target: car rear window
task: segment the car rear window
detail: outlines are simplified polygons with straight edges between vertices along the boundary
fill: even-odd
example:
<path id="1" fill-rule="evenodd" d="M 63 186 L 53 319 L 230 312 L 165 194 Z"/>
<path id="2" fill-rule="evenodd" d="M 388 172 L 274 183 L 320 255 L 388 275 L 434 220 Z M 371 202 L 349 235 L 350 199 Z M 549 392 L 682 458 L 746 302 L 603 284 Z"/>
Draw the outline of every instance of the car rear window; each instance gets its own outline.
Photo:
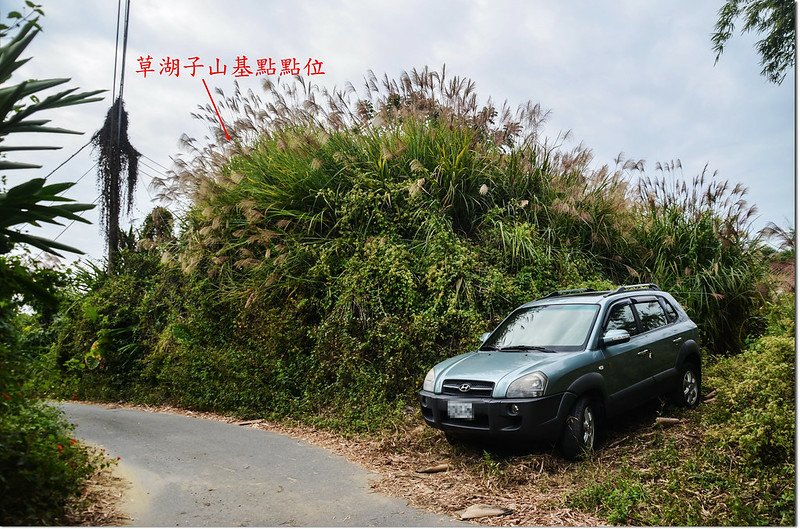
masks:
<path id="1" fill-rule="evenodd" d="M 651 301 L 634 303 L 634 306 L 639 317 L 643 332 L 646 332 L 658 328 L 667 324 L 667 318 L 665 313 L 659 302 L 656 300 Z"/>
<path id="2" fill-rule="evenodd" d="M 673 323 L 678 320 L 678 315 L 676 311 L 670 302 L 662 298 L 666 310 L 667 320 L 669 323 Z"/>

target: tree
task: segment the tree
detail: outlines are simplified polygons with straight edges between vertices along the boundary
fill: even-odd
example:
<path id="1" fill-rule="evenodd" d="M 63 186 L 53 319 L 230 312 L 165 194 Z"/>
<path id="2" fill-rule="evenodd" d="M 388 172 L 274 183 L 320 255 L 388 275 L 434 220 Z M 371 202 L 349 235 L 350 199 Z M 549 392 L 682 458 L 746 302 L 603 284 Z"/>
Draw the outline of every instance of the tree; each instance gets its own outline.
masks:
<path id="1" fill-rule="evenodd" d="M 13 73 L 30 59 L 18 59 L 40 30 L 36 18 L 24 24 L 20 30 L 8 43 L 0 47 L 0 170 L 15 170 L 42 167 L 37 164 L 7 160 L 6 153 L 16 151 L 52 150 L 61 147 L 47 146 L 8 146 L 3 144 L 9 135 L 24 132 L 74 134 L 81 133 L 65 129 L 47 126 L 49 119 L 33 119 L 34 115 L 46 110 L 98 101 L 103 99 L 95 96 L 104 90 L 76 93 L 77 88 L 68 89 L 40 99 L 37 94 L 68 82 L 66 78 L 38 80 L 26 80 L 14 85 L 7 86 Z M 42 223 L 60 224 L 58 218 L 86 222 L 78 213 L 93 208 L 92 204 L 80 204 L 59 194 L 75 185 L 71 183 L 45 185 L 45 179 L 37 178 L 13 187 L 4 193 L 0 193 L 0 254 L 8 253 L 15 243 L 27 244 L 57 255 L 56 249 L 82 254 L 80 250 L 44 238 L 26 234 L 12 227 L 27 224 L 38 226 Z M 0 28 L 0 37 L 5 36 L 9 29 Z M 58 205 L 42 205 L 45 201 L 62 203 Z"/>
<path id="2" fill-rule="evenodd" d="M 17 244 L 26 244 L 59 256 L 56 250 L 83 253 L 78 249 L 45 238 L 23 233 L 18 227 L 26 224 L 36 226 L 45 223 L 60 225 L 59 219 L 88 222 L 77 214 L 93 208 L 94 204 L 82 204 L 60 195 L 75 184 L 67 182 L 47 185 L 45 178 L 34 178 L 0 193 L 0 283 L 4 288 L 0 289 L 0 383 L 3 377 L 4 358 L 10 355 L 12 330 L 8 322 L 14 311 L 19 299 L 52 301 L 52 297 L 45 288 L 37 282 L 34 268 L 23 264 L 19 259 L 3 257 Z M 18 21 L 11 26 L 0 25 L 0 38 L 4 38 L 10 32 L 20 28 L 7 44 L 0 46 L 0 170 L 14 170 L 40 168 L 38 164 L 7 160 L 7 152 L 60 149 L 53 146 L 9 146 L 4 143 L 10 135 L 20 133 L 44 133 L 81 134 L 71 130 L 47 126 L 50 120 L 33 117 L 39 113 L 51 109 L 99 101 L 102 90 L 76 93 L 77 88 L 71 88 L 40 99 L 37 94 L 70 81 L 65 78 L 38 80 L 28 80 L 9 86 L 12 74 L 30 59 L 19 58 L 41 29 L 38 24 L 38 18 L 27 20 L 32 14 L 43 15 L 41 8 L 31 2 L 26 2 L 31 11 L 25 17 L 17 11 L 10 12 L 7 18 Z M 44 202 L 57 203 L 45 206 Z"/>
<path id="3" fill-rule="evenodd" d="M 61 195 L 74 183 L 47 184 L 44 178 L 34 178 L 0 193 L 0 386 L 2 393 L 0 400 L 0 525 L 57 525 L 69 498 L 81 492 L 86 479 L 93 471 L 92 460 L 80 443 L 72 442 L 69 427 L 53 408 L 39 405 L 26 388 L 25 382 L 33 349 L 25 347 L 24 337 L 30 332 L 22 326 L 26 317 L 34 317 L 22 311 L 24 305 L 32 307 L 39 317 L 58 303 L 57 289 L 63 285 L 59 272 L 44 269 L 20 257 L 7 255 L 15 244 L 26 244 L 57 255 L 56 249 L 81 253 L 76 249 L 51 240 L 22 233 L 18 227 L 27 224 L 37 226 L 41 223 L 60 224 L 59 219 L 87 222 L 77 214 L 92 208 L 93 204 L 81 204 Z M 39 6 L 27 0 L 28 15 L 12 10 L 7 16 L 11 25 L 0 24 L 0 41 L 5 42 L 6 35 L 15 32 L 8 43 L 0 46 L 0 171 L 39 168 L 37 164 L 7 160 L 8 152 L 58 149 L 51 146 L 8 145 L 4 143 L 10 135 L 23 132 L 79 134 L 74 131 L 48 126 L 49 120 L 38 118 L 39 113 L 51 109 L 97 101 L 102 90 L 78 93 L 72 88 L 47 96 L 38 97 L 43 91 L 67 83 L 69 79 L 29 80 L 10 85 L 11 75 L 30 59 L 19 58 L 40 30 L 35 16 L 44 14 Z M 42 202 L 56 202 L 47 206 Z"/>
<path id="4" fill-rule="evenodd" d="M 727 0 L 719 11 L 719 17 L 712 35 L 713 49 L 716 53 L 715 64 L 723 53 L 725 45 L 733 35 L 736 20 L 741 18 L 744 22 L 741 32 L 746 33 L 752 31 L 767 35 L 754 45 L 761 56 L 762 74 L 774 83 L 781 84 L 787 72 L 795 63 L 795 0 Z"/>

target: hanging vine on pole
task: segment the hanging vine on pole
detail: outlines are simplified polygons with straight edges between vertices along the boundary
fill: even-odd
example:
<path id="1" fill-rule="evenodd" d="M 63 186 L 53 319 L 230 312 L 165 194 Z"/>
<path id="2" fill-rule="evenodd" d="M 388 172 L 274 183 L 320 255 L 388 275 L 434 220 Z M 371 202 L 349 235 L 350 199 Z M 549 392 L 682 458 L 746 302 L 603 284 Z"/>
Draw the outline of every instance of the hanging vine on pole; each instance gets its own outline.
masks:
<path id="1" fill-rule="evenodd" d="M 130 213 L 134 200 L 136 183 L 138 178 L 138 163 L 140 154 L 131 144 L 128 137 L 128 115 L 124 108 L 123 96 L 126 52 L 129 26 L 130 0 L 126 0 L 125 18 L 123 36 L 122 63 L 120 73 L 119 95 L 114 101 L 106 116 L 103 126 L 94 135 L 91 141 L 95 148 L 98 166 L 98 186 L 100 193 L 101 226 L 104 231 L 107 253 L 108 269 L 113 271 L 120 246 L 120 218 L 125 204 L 125 213 Z"/>

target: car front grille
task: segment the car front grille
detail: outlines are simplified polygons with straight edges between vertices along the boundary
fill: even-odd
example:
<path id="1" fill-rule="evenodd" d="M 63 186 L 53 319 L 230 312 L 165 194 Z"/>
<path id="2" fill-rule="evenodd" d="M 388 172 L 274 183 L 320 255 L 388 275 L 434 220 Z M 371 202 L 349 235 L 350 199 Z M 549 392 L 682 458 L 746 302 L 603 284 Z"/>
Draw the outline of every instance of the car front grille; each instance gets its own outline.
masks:
<path id="1" fill-rule="evenodd" d="M 485 381 L 463 380 L 448 379 L 443 382 L 442 393 L 446 395 L 463 396 L 468 396 L 491 397 L 495 383 Z"/>

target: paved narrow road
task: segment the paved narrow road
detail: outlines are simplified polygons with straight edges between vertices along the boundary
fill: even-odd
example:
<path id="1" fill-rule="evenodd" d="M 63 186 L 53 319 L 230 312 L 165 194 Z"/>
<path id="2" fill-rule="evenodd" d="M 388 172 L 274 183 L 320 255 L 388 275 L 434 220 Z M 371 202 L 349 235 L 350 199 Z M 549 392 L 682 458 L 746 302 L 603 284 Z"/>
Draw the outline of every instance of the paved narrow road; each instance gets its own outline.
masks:
<path id="1" fill-rule="evenodd" d="M 384 496 L 370 491 L 369 481 L 373 474 L 327 451 L 283 435 L 214 421 L 163 413 L 155 413 L 121 408 L 115 409 L 72 403 L 58 404 L 76 426 L 77 437 L 106 449 L 112 457 L 121 456 L 120 472 L 134 484 L 121 508 L 134 520 L 130 524 L 138 526 L 454 526 L 459 522 L 409 507 L 404 500 Z"/>

